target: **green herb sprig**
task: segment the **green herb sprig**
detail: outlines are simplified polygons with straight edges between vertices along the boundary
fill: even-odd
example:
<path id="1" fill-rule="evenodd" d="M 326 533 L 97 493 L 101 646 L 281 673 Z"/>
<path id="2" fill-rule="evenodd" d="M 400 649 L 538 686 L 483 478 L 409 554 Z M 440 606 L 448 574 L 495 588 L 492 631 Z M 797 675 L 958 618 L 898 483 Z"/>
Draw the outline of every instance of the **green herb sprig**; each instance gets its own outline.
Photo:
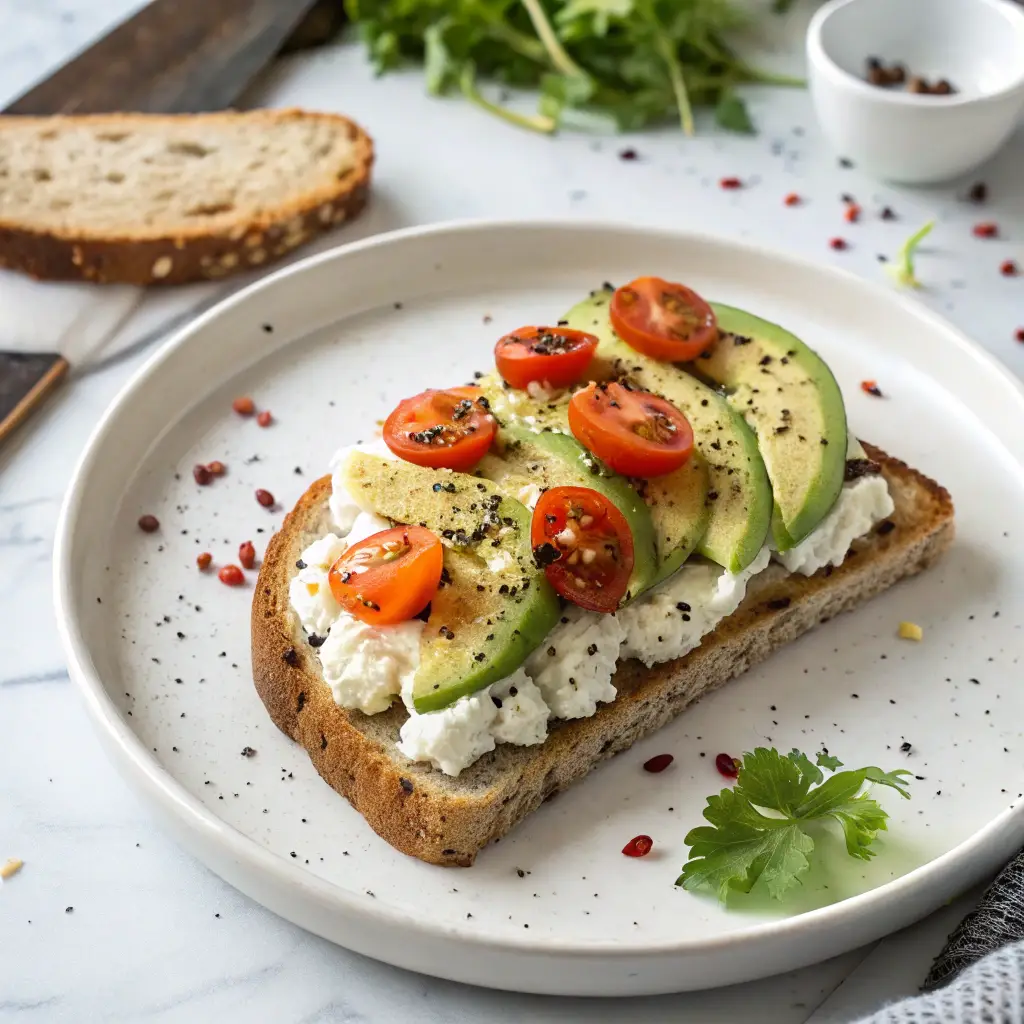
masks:
<path id="1" fill-rule="evenodd" d="M 378 74 L 414 61 L 423 63 L 428 91 L 438 95 L 458 91 L 479 107 L 522 127 L 548 133 L 562 126 L 601 130 L 634 130 L 676 117 L 686 135 L 694 134 L 694 107 L 712 106 L 718 125 L 737 132 L 753 132 L 753 123 L 736 87 L 748 83 L 802 86 L 803 80 L 760 71 L 743 62 L 725 40 L 726 33 L 743 25 L 748 17 L 732 0 L 345 0 L 347 12 L 362 34 Z M 540 92 L 537 115 L 517 113 L 481 94 L 477 79 Z"/>
<path id="2" fill-rule="evenodd" d="M 867 861 L 876 854 L 871 847 L 880 831 L 886 830 L 887 813 L 863 788 L 868 784 L 890 787 L 909 799 L 905 786 L 913 774 L 905 769 L 885 773 L 875 767 L 835 772 L 843 763 L 822 751 L 813 762 L 796 748 L 784 756 L 774 749 L 760 747 L 744 754 L 735 786 L 709 798 L 703 815 L 711 824 L 692 829 L 684 839 L 691 851 L 676 884 L 690 890 L 710 887 L 724 903 L 730 891 L 748 892 L 762 879 L 771 898 L 780 899 L 798 883 L 809 868 L 815 844 L 805 826 L 813 822 L 832 820 L 843 829 L 848 855 Z M 826 781 L 822 768 L 834 773 Z"/>

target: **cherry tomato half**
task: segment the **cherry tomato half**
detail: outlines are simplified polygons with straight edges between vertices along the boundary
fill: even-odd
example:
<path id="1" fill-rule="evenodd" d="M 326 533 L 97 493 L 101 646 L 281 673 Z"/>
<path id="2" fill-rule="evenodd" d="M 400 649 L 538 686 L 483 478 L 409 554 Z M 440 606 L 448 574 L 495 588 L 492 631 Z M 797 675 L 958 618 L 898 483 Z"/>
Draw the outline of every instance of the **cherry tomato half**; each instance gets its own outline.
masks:
<path id="1" fill-rule="evenodd" d="M 406 621 L 421 612 L 431 600 L 438 587 L 443 567 L 443 549 L 440 539 L 428 529 L 418 526 L 400 526 L 371 535 L 348 548 L 331 567 L 327 578 L 333 595 L 343 609 L 362 621 L 373 625 L 385 625 Z"/>
<path id="2" fill-rule="evenodd" d="M 532 516 L 531 537 L 535 560 L 543 568 L 550 583 L 562 597 L 588 610 L 610 612 L 615 610 L 626 591 L 634 564 L 633 538 L 627 521 L 617 507 L 596 490 L 580 487 L 555 487 L 543 492 Z"/>
<path id="3" fill-rule="evenodd" d="M 685 362 L 695 359 L 714 344 L 718 337 L 717 321 L 711 307 L 695 292 L 680 284 L 668 282 L 656 277 L 641 277 L 615 291 L 610 306 L 611 323 L 618 334 L 634 349 L 655 359 L 672 362 Z"/>
<path id="4" fill-rule="evenodd" d="M 626 476 L 649 477 L 664 475 L 682 466 L 690 457 L 693 447 L 693 433 L 687 418 L 671 403 L 648 392 L 632 389 L 618 382 L 592 384 L 572 395 L 568 410 L 569 425 L 576 438 L 615 471 Z"/>
<path id="5" fill-rule="evenodd" d="M 390 450 L 401 459 L 422 466 L 463 471 L 470 469 L 486 454 L 493 440 L 496 426 L 480 387 L 465 386 L 442 390 L 427 390 L 416 396 L 402 401 L 388 417 L 383 427 L 383 438 Z"/>
<path id="6" fill-rule="evenodd" d="M 592 334 L 563 327 L 528 326 L 519 329 L 501 338 L 496 344 L 494 353 L 498 371 L 508 384 L 516 388 L 526 388 L 530 382 L 542 382 L 556 388 L 568 387 L 582 377 L 598 345 L 598 339 Z"/>

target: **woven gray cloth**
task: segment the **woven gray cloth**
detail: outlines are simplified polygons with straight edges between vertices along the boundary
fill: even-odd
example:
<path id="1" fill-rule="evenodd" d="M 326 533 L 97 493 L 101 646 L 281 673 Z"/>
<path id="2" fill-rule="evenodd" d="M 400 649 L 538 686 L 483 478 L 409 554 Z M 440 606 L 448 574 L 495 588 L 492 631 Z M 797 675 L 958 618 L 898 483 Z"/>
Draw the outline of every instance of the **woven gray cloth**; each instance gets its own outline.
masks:
<path id="1" fill-rule="evenodd" d="M 1024 854 L 1022 850 L 1003 870 L 984 893 L 975 909 L 959 924 L 934 962 L 922 986 L 925 994 L 893 1004 L 855 1024 L 1024 1024 Z"/>

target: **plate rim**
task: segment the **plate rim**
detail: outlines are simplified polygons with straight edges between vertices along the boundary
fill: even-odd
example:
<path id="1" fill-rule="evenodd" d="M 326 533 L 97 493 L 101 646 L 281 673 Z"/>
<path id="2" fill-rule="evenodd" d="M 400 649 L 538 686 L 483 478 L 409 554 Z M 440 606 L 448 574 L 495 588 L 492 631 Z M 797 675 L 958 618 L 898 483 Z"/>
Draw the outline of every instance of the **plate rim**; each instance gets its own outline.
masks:
<path id="1" fill-rule="evenodd" d="M 639 225 L 612 219 L 533 218 L 470 218 L 406 227 L 340 245 L 289 264 L 227 296 L 175 329 L 123 384 L 92 431 L 74 468 L 56 525 L 53 570 L 54 601 L 59 637 L 74 681 L 100 739 L 129 783 L 160 804 L 157 811 L 173 816 L 198 844 L 217 843 L 244 870 L 255 872 L 267 882 L 304 891 L 332 913 L 341 913 L 354 921 L 414 930 L 423 938 L 460 943 L 497 953 L 550 954 L 623 960 L 652 956 L 678 957 L 740 951 L 766 941 L 787 939 L 795 933 L 824 930 L 869 919 L 880 904 L 913 897 L 931 881 L 947 885 L 976 852 L 1000 848 L 1024 827 L 1024 804 L 1011 805 L 954 848 L 898 877 L 865 892 L 791 917 L 752 923 L 747 928 L 710 938 L 625 944 L 607 940 L 565 942 L 540 935 L 496 937 L 414 916 L 393 906 L 364 902 L 358 893 L 340 887 L 273 853 L 222 819 L 189 792 L 154 757 L 119 714 L 91 660 L 75 608 L 71 563 L 75 526 L 85 482 L 124 405 L 172 353 L 198 331 L 261 292 L 289 278 L 299 278 L 318 265 L 357 257 L 363 252 L 425 237 L 510 231 L 628 232 L 691 245 L 732 248 L 746 255 L 785 263 L 797 273 L 825 274 L 884 303 L 896 305 L 942 335 L 978 363 L 981 370 L 1009 385 L 1024 413 L 1024 382 L 997 358 L 944 317 L 908 297 L 849 271 L 758 243 L 679 228 Z"/>

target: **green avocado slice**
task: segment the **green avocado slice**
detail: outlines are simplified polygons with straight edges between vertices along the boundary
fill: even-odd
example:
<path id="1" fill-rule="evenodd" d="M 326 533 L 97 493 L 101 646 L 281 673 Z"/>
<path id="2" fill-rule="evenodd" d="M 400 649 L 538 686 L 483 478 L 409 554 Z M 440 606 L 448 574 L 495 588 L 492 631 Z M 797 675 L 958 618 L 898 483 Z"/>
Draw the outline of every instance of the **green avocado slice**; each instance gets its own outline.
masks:
<path id="1" fill-rule="evenodd" d="M 695 550 L 731 572 L 739 572 L 755 558 L 763 544 L 771 524 L 772 502 L 770 482 L 753 433 L 742 418 L 719 393 L 673 365 L 656 361 L 635 351 L 618 337 L 611 325 L 608 309 L 612 291 L 600 290 L 573 308 L 567 316 L 569 326 L 597 335 L 600 344 L 591 374 L 599 378 L 614 377 L 627 378 L 637 386 L 665 397 L 684 413 L 694 430 L 695 448 L 706 464 L 708 476 L 705 528 Z"/>
<path id="2" fill-rule="evenodd" d="M 485 457 L 477 468 L 482 475 L 496 482 L 502 490 L 514 496 L 524 487 L 534 485 L 542 490 L 557 486 L 579 486 L 596 490 L 612 502 L 625 518 L 631 530 L 634 550 L 634 569 L 623 604 L 653 584 L 659 567 L 651 512 L 636 490 L 606 466 L 569 434 L 548 430 L 537 432 L 510 417 L 503 422 L 499 435 L 499 453 Z"/>
<path id="3" fill-rule="evenodd" d="M 757 435 L 758 445 L 771 480 L 775 509 L 772 532 L 778 549 L 784 551 L 799 543 L 819 525 L 836 501 L 842 487 L 847 449 L 847 422 L 842 394 L 827 364 L 801 340 L 779 326 L 735 308 L 713 303 L 721 335 L 715 347 L 687 368 L 727 389 L 729 404 L 743 416 Z"/>
<path id="4" fill-rule="evenodd" d="M 399 523 L 423 525 L 437 533 L 444 541 L 444 575 L 432 602 L 420 644 L 420 662 L 414 679 L 413 700 L 417 712 L 436 711 L 515 672 L 557 623 L 561 613 L 557 596 L 533 561 L 530 539 L 531 512 L 519 502 L 503 494 L 492 482 L 452 471 L 429 469 L 355 451 L 345 463 L 345 485 L 360 504 L 368 505 L 378 514 Z"/>

